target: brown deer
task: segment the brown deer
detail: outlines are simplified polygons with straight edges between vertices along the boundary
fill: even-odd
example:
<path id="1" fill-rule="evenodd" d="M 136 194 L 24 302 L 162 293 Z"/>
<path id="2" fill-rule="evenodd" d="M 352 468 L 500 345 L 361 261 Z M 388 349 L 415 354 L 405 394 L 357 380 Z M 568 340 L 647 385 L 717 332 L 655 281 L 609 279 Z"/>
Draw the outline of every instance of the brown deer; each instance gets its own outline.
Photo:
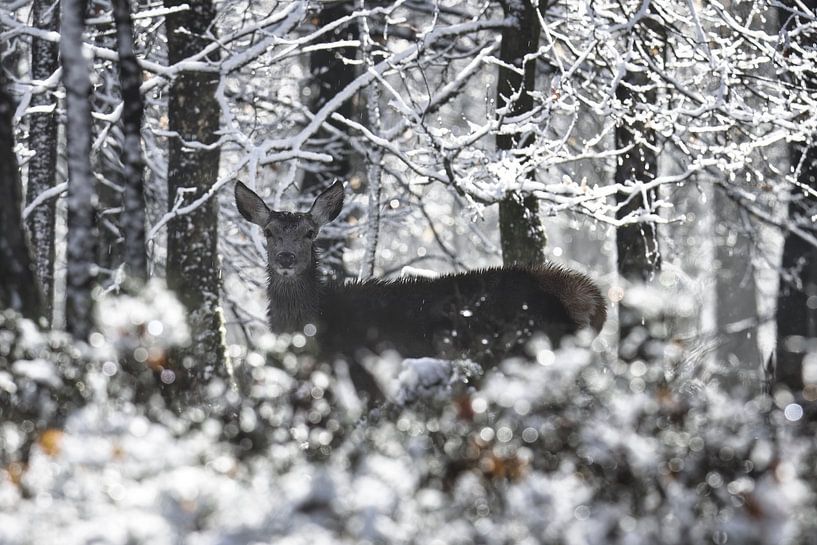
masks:
<path id="1" fill-rule="evenodd" d="M 343 206 L 345 188 L 337 181 L 317 197 L 308 213 L 271 210 L 255 192 L 239 181 L 234 188 L 237 207 L 243 217 L 262 228 L 267 241 L 268 268 L 269 327 L 274 333 L 295 332 L 314 327 L 319 354 L 327 358 L 345 357 L 350 366 L 350 374 L 357 389 L 377 399 L 382 395 L 372 378 L 359 363 L 361 354 L 393 349 L 405 357 L 435 356 L 445 358 L 469 358 L 489 367 L 511 355 L 523 355 L 526 343 L 535 334 L 546 334 L 555 345 L 565 336 L 585 327 L 600 331 L 606 319 L 605 303 L 598 286 L 587 276 L 556 265 L 498 267 L 445 275 L 435 278 L 409 278 L 339 282 L 321 282 L 318 273 L 318 258 L 314 243 L 321 227 L 338 216 Z"/>

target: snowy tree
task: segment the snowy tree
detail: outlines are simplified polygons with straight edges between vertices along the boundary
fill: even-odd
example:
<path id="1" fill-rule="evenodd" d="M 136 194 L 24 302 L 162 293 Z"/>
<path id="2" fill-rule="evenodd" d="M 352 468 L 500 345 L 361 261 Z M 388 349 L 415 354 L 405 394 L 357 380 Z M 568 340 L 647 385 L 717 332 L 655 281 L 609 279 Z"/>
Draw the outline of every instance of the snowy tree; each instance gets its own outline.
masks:
<path id="1" fill-rule="evenodd" d="M 33 153 L 28 166 L 28 182 L 25 200 L 30 203 L 57 184 L 58 124 L 55 97 L 50 89 L 43 87 L 31 99 L 32 106 L 42 110 L 30 116 L 29 147 Z M 56 207 L 55 200 L 51 199 L 33 209 L 26 220 L 37 270 L 37 277 L 41 284 L 46 303 L 46 316 L 49 321 L 53 318 Z M 53 77 L 58 67 L 58 43 L 34 37 L 31 46 L 31 76 L 33 80 L 46 81 Z M 59 2 L 55 0 L 35 0 L 32 5 L 32 17 L 35 28 L 50 31 L 58 30 L 60 17 Z"/>
<path id="2" fill-rule="evenodd" d="M 731 369 L 731 384 L 736 385 L 756 385 L 762 368 L 756 326 L 766 318 L 760 316 L 758 305 L 758 286 L 755 278 L 757 271 L 756 260 L 758 256 L 757 245 L 758 226 L 751 219 L 748 213 L 734 202 L 724 191 L 715 190 L 712 203 L 715 256 L 713 271 L 715 279 L 715 321 L 717 325 L 718 345 L 715 355 L 717 361 Z M 776 32 L 777 18 L 770 12 L 764 20 L 753 17 L 754 3 L 746 2 L 725 5 L 737 20 L 745 21 L 747 26 L 772 33 Z M 767 67 L 758 75 L 769 78 L 775 78 L 774 71 Z M 763 99 L 749 95 L 746 100 L 759 106 Z M 722 29 L 721 34 L 727 33 L 727 29 Z"/>
<path id="3" fill-rule="evenodd" d="M 168 207 L 173 217 L 168 224 L 167 247 L 167 285 L 176 292 L 189 311 L 190 325 L 193 331 L 190 350 L 171 364 L 179 374 L 189 371 L 198 379 L 204 381 L 217 374 L 223 374 L 226 360 L 222 311 L 219 305 L 221 280 L 218 253 L 218 202 L 210 198 L 187 213 L 176 213 L 177 209 L 207 194 L 217 179 L 220 155 L 217 145 L 220 115 L 220 107 L 215 95 L 219 80 L 217 70 L 205 71 L 181 71 L 171 84 L 168 108 L 169 146 L 167 179 L 168 187 Z M 168 60 L 172 63 L 182 62 L 189 57 L 199 55 L 208 63 L 218 63 L 218 53 L 213 48 L 215 33 L 214 25 L 215 8 L 209 0 L 191 5 L 189 9 L 168 14 L 165 21 L 168 43 Z M 182 6 L 182 1 L 167 1 L 166 7 Z"/>
<path id="4" fill-rule="evenodd" d="M 789 206 L 789 219 L 783 252 L 781 283 L 777 314 L 777 376 L 780 383 L 795 392 L 802 392 L 809 404 L 814 406 L 816 379 L 804 364 L 804 354 L 812 350 L 806 345 L 807 339 L 817 338 L 817 298 L 817 258 L 814 235 L 814 190 L 817 186 L 817 149 L 814 142 L 814 127 L 803 141 L 792 143 L 790 152 L 793 178 Z M 785 39 L 785 54 L 792 68 L 788 73 L 793 88 L 813 94 L 817 88 L 817 69 L 808 63 L 806 52 L 813 48 L 816 41 L 812 15 L 803 12 L 801 8 L 806 7 L 813 11 L 817 9 L 817 2 L 810 1 L 801 5 L 787 4 L 780 8 L 781 33 Z"/>
<path id="5" fill-rule="evenodd" d="M 359 35 L 357 21 L 349 17 L 355 2 L 351 1 L 324 4 L 313 18 L 317 28 L 327 25 L 342 22 L 343 18 L 348 18 L 348 22 L 334 28 L 317 39 L 316 43 L 328 45 L 327 49 L 319 48 L 309 54 L 310 83 L 302 88 L 311 94 L 304 98 L 312 112 L 318 111 L 355 79 L 357 74 L 356 49 L 351 47 L 334 47 L 335 42 L 357 42 Z M 319 129 L 313 143 L 323 151 L 332 155 L 333 160 L 329 165 L 317 163 L 305 169 L 301 191 L 313 198 L 321 191 L 330 185 L 334 179 L 349 179 L 353 172 L 351 151 L 347 137 L 341 137 L 348 132 L 348 126 L 329 120 L 329 124 L 334 130 Z M 321 241 L 321 248 L 326 257 L 324 261 L 334 277 L 344 278 L 342 252 L 346 242 L 343 238 L 326 238 Z M 355 99 L 349 98 L 342 103 L 336 111 L 347 119 L 354 119 Z"/>
<path id="6" fill-rule="evenodd" d="M 659 24 L 650 19 L 648 12 L 628 15 L 633 28 L 629 38 L 629 50 L 625 54 L 625 72 L 615 87 L 616 98 L 625 109 L 615 129 L 615 148 L 622 151 L 616 164 L 615 183 L 627 190 L 617 192 L 616 199 L 619 207 L 615 214 L 617 219 L 642 219 L 647 220 L 617 227 L 616 234 L 618 273 L 629 281 L 649 281 L 659 269 L 661 260 L 655 223 L 639 216 L 647 214 L 656 198 L 657 189 L 645 189 L 655 180 L 658 170 L 656 148 L 657 144 L 653 118 L 655 110 L 657 87 L 646 62 L 639 59 L 643 55 L 651 55 L 656 62 L 662 63 L 662 52 L 665 47 Z"/>
<path id="7" fill-rule="evenodd" d="M 658 86 L 653 80 L 653 74 L 641 56 L 649 54 L 656 63 L 663 64 L 664 39 L 660 22 L 650 17 L 651 13 L 642 9 L 638 12 L 627 14 L 632 30 L 628 38 L 628 49 L 625 53 L 624 64 L 619 69 L 624 71 L 619 81 L 613 84 L 616 98 L 623 110 L 615 128 L 614 140 L 615 148 L 620 154 L 617 159 L 614 182 L 620 189 L 615 195 L 617 203 L 616 218 L 620 220 L 634 219 L 638 222 L 618 226 L 616 230 L 617 268 L 620 277 L 632 283 L 641 283 L 653 280 L 662 265 L 656 224 L 648 219 L 658 192 L 657 188 L 649 189 L 658 174 L 657 143 L 654 119 Z M 631 309 L 622 306 L 619 317 L 619 336 L 624 347 L 628 346 L 630 335 L 639 334 L 643 316 L 631 313 Z"/>
<path id="8" fill-rule="evenodd" d="M 97 230 L 94 225 L 96 195 L 90 161 L 91 151 L 90 69 L 85 54 L 83 36 L 86 2 L 82 0 L 70 0 L 62 3 L 62 14 L 60 49 L 62 61 L 63 81 L 66 92 L 66 130 L 68 170 L 67 243 L 66 329 L 78 339 L 87 339 L 92 327 L 93 289 L 96 275 L 95 250 L 97 243 Z"/>
<path id="9" fill-rule="evenodd" d="M 123 99 L 123 128 L 124 134 L 122 163 L 124 167 L 124 193 L 122 199 L 123 204 L 120 216 L 120 226 L 123 233 L 126 271 L 138 282 L 143 283 L 147 280 L 147 257 L 145 243 L 145 210 L 141 130 L 142 126 L 143 104 L 140 88 L 141 78 L 137 59 L 135 55 L 130 2 L 126 0 L 112 0 L 113 12 L 117 29 L 117 39 L 119 58 L 120 82 Z"/>
<path id="10" fill-rule="evenodd" d="M 0 227 L 0 247 L 3 257 L 0 261 L 0 308 L 13 309 L 35 320 L 45 315 L 45 309 L 42 293 L 36 278 L 36 271 L 30 255 L 21 216 L 22 204 L 22 194 L 16 156 L 12 120 L 14 104 L 7 88 L 7 77 L 4 69 L 0 66 L 0 182 L 3 194 L 7 197 L 1 200 L 0 219 L 3 223 Z"/>
<path id="11" fill-rule="evenodd" d="M 534 137 L 532 133 L 525 134 L 513 128 L 514 123 L 523 123 L 524 117 L 532 112 L 534 104 L 532 96 L 535 90 L 536 70 L 536 59 L 531 57 L 539 50 L 540 22 L 540 10 L 547 10 L 547 3 L 540 5 L 536 2 L 510 0 L 502 3 L 503 10 L 512 23 L 503 29 L 501 37 L 502 42 L 499 58 L 497 93 L 497 110 L 498 124 L 496 140 L 497 149 L 506 152 L 530 147 Z M 535 263 L 544 261 L 544 247 L 546 243 L 546 236 L 541 222 L 538 199 L 532 195 L 520 195 L 512 192 L 499 202 L 499 224 L 504 264 L 523 263 Z M 535 170 L 531 169 L 526 176 L 535 179 Z M 503 128 L 506 118 L 511 127 Z"/>
<path id="12" fill-rule="evenodd" d="M 104 289 L 116 288 L 120 281 L 118 277 L 124 254 L 124 233 L 120 222 L 123 208 L 124 168 L 122 161 L 124 145 L 122 116 L 118 109 L 122 107 L 122 94 L 117 71 L 118 63 L 111 60 L 94 58 L 91 63 L 94 74 L 94 88 L 91 97 L 92 119 L 92 165 L 98 202 L 96 220 L 99 237 L 96 262 L 99 273 L 98 281 Z M 117 51 L 117 31 L 114 20 L 110 15 L 111 2 L 107 0 L 90 0 L 86 11 L 89 21 L 87 31 L 88 40 L 95 46 L 113 52 Z"/>

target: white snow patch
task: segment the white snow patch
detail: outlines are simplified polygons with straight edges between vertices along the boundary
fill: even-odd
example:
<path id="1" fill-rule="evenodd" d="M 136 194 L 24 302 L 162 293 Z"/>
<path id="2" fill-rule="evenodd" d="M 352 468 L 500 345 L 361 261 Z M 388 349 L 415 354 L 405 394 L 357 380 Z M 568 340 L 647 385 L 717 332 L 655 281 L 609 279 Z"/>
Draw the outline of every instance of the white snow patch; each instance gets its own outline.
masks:
<path id="1" fill-rule="evenodd" d="M 35 359 L 33 360 L 18 360 L 12 364 L 12 371 L 17 375 L 31 380 L 38 383 L 50 386 L 54 388 L 58 388 L 62 385 L 62 381 L 59 376 L 53 362 L 41 359 Z"/>
<path id="2" fill-rule="evenodd" d="M 397 379 L 398 385 L 397 392 L 395 396 L 397 403 L 402 404 L 413 402 L 419 399 L 434 397 L 449 387 L 452 376 L 452 365 L 450 361 L 432 358 L 420 358 L 416 359 L 404 359 L 402 369 Z"/>

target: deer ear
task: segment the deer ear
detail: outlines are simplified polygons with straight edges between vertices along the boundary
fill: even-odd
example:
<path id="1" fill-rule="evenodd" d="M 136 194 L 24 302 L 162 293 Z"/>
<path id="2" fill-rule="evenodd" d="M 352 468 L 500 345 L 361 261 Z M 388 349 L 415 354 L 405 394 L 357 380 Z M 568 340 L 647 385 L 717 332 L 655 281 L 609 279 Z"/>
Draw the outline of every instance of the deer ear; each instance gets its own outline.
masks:
<path id="1" fill-rule="evenodd" d="M 251 222 L 261 226 L 265 226 L 269 218 L 270 210 L 259 196 L 240 181 L 235 184 L 235 198 L 238 210 L 244 218 Z"/>
<path id="2" fill-rule="evenodd" d="M 343 206 L 344 196 L 344 189 L 343 185 L 340 181 L 336 181 L 332 186 L 322 192 L 315 200 L 309 212 L 318 225 L 323 225 L 335 219 L 341 212 Z"/>

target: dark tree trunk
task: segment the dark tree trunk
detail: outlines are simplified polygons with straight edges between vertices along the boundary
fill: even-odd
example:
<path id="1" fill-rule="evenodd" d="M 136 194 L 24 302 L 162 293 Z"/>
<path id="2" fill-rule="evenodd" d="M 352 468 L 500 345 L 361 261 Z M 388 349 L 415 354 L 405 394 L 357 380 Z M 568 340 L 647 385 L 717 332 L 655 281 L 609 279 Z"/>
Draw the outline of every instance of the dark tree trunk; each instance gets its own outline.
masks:
<path id="1" fill-rule="evenodd" d="M 656 102 L 656 89 L 649 76 L 650 72 L 642 63 L 641 70 L 628 71 L 616 89 L 616 97 L 624 106 L 627 112 L 615 130 L 615 147 L 627 150 L 619 157 L 614 177 L 615 183 L 624 186 L 647 184 L 655 179 L 657 172 L 657 157 L 655 151 L 656 135 L 654 129 L 650 128 L 643 114 L 647 106 Z M 621 278 L 637 283 L 650 281 L 661 266 L 656 225 L 651 222 L 640 222 L 618 227 L 616 233 L 617 257 L 617 269 Z M 644 335 L 644 317 L 637 306 L 620 305 L 619 310 L 619 355 L 625 362 L 644 357 L 643 344 L 637 341 Z M 637 190 L 632 193 L 620 190 L 615 196 L 619 207 L 616 213 L 617 219 L 649 211 L 656 196 L 656 190 Z"/>
<path id="2" fill-rule="evenodd" d="M 6 89 L 5 71 L 0 67 L 0 192 L 3 196 L 0 200 L 0 265 L 0 309 L 10 308 L 35 321 L 44 315 L 43 299 L 37 282 L 33 280 L 35 271 L 27 245 L 21 214 L 22 194 L 16 157 L 14 150 L 14 137 L 12 119 L 15 108 L 12 98 Z"/>
<path id="3" fill-rule="evenodd" d="M 54 111 L 30 115 L 29 146 L 33 153 L 28 168 L 27 202 L 32 202 L 36 197 L 56 184 L 57 170 L 58 122 L 56 112 L 56 100 L 49 91 L 33 95 L 31 106 L 53 106 Z M 45 317 L 50 322 L 53 318 L 55 238 L 55 199 L 49 199 L 30 212 L 27 223 L 37 274 L 45 301 Z M 31 49 L 31 72 L 33 80 L 46 80 L 58 69 L 58 43 L 33 37 Z M 54 31 L 59 30 L 59 0 L 34 0 L 32 7 L 33 24 L 39 29 Z"/>
<path id="4" fill-rule="evenodd" d="M 782 270 L 786 273 L 781 278 L 777 304 L 777 358 L 776 381 L 795 392 L 800 392 L 804 388 L 802 363 L 807 350 L 805 339 L 817 339 L 817 249 L 797 235 L 789 233 L 785 239 L 782 261 Z M 792 147 L 792 165 L 799 165 L 798 182 L 813 189 L 817 189 L 817 146 L 812 145 L 804 149 L 801 145 Z M 805 196 L 791 204 L 789 213 L 792 222 L 803 228 L 811 223 L 810 218 L 817 210 L 817 200 Z M 813 227 L 809 231 L 815 234 Z"/>
<path id="5" fill-rule="evenodd" d="M 310 72 L 312 100 L 310 102 L 310 109 L 313 113 L 318 111 L 356 78 L 357 70 L 355 65 L 346 63 L 343 59 L 356 59 L 358 49 L 349 47 L 313 51 L 310 55 Z M 313 142 L 320 147 L 320 151 L 333 156 L 333 162 L 329 164 L 322 163 L 310 165 L 305 173 L 301 191 L 306 195 L 315 196 L 329 186 L 334 179 L 348 179 L 351 172 L 350 147 L 342 139 L 332 135 L 328 130 L 320 129 L 313 138 Z M 322 237 L 318 243 L 323 255 L 323 265 L 332 277 L 339 279 L 347 276 L 343 266 L 343 250 L 346 245 L 344 238 Z M 322 27 L 350 14 L 355 4 L 351 2 L 328 4 L 322 7 L 314 20 L 318 28 Z M 352 21 L 319 38 L 316 43 L 330 43 L 340 40 L 353 40 L 359 38 L 358 21 Z M 355 99 L 348 99 L 336 111 L 348 119 L 353 117 L 355 109 Z M 345 133 L 349 129 L 343 124 L 329 120 L 328 123 L 337 130 Z"/>
<path id="6" fill-rule="evenodd" d="M 122 152 L 122 161 L 124 169 L 124 182 L 123 207 L 119 223 L 124 239 L 124 262 L 128 275 L 141 284 L 147 279 L 147 259 L 145 243 L 145 211 L 141 133 L 143 109 L 143 103 L 140 90 L 141 80 L 141 72 L 134 52 L 133 29 L 129 0 L 112 0 L 114 16 L 117 29 L 117 47 L 119 55 L 120 84 L 123 101 L 123 120 L 124 144 Z"/>
<path id="7" fill-rule="evenodd" d="M 620 157 L 615 173 L 615 182 L 622 185 L 647 184 L 656 178 L 657 160 L 654 149 L 656 134 L 637 114 L 643 104 L 655 104 L 656 92 L 647 71 L 627 73 L 616 90 L 616 96 L 628 109 L 628 114 L 615 129 L 615 144 L 617 149 L 630 148 Z M 660 267 L 661 263 L 655 224 L 647 221 L 618 227 L 616 235 L 618 258 L 618 271 L 621 276 L 632 281 L 648 281 Z M 639 210 L 649 210 L 657 194 L 654 190 L 631 194 L 619 191 L 615 197 L 620 206 L 616 216 L 619 220 Z"/>
<path id="8" fill-rule="evenodd" d="M 806 403 L 806 413 L 811 420 L 817 419 L 817 382 L 810 378 L 809 383 L 805 383 L 803 373 L 803 358 L 810 349 L 808 345 L 817 338 L 817 249 L 795 233 L 786 233 L 782 261 L 782 273 L 777 303 L 777 336 L 775 377 L 777 384 L 785 386 L 795 393 L 799 401 Z M 804 51 L 812 51 L 815 45 L 812 33 L 802 32 L 790 37 L 788 32 L 809 23 L 807 18 L 796 14 L 801 13 L 801 6 L 786 2 L 792 9 L 780 6 L 779 11 L 779 20 L 784 26 L 780 32 L 786 34 L 786 40 L 798 41 L 799 48 L 791 47 L 783 54 L 791 58 L 792 66 L 802 65 L 810 61 L 801 57 Z M 813 134 L 810 142 L 793 144 L 790 148 L 791 163 L 798 183 L 813 190 L 817 189 L 817 144 L 813 141 L 817 134 Z M 813 218 L 817 210 L 817 199 L 800 190 L 792 190 L 788 213 L 791 222 L 813 236 L 817 236 Z M 817 91 L 817 70 L 812 69 L 790 74 L 796 86 Z M 817 10 L 817 0 L 804 0 L 803 4 L 812 11 Z"/>
<path id="9" fill-rule="evenodd" d="M 222 374 L 225 370 L 224 326 L 219 301 L 221 283 L 218 254 L 218 208 L 216 199 L 212 198 L 192 212 L 175 217 L 168 224 L 167 261 L 167 281 L 189 312 L 192 342 L 181 360 L 172 362 L 175 371 L 189 368 L 194 379 L 201 385 L 215 374 Z M 216 142 L 220 118 L 220 110 L 215 95 L 219 79 L 218 73 L 183 72 L 173 82 L 169 97 L 169 129 L 180 137 L 170 139 L 167 177 L 169 206 L 173 208 L 179 189 L 190 188 L 194 192 L 185 194 L 184 201 L 188 203 L 204 194 L 218 179 L 220 149 L 192 149 L 183 142 L 196 141 L 206 145 Z M 199 52 L 212 42 L 215 9 L 209 0 L 192 3 L 181 0 L 165 0 L 166 7 L 189 4 L 191 9 L 167 15 L 166 22 L 169 62 L 175 63 Z M 183 365 L 183 357 L 189 357 L 189 365 Z M 214 54 L 209 60 L 218 60 Z"/>
<path id="10" fill-rule="evenodd" d="M 67 222 L 68 226 L 67 245 L 66 330 L 77 338 L 86 339 L 92 327 L 92 289 L 95 283 L 96 267 L 95 262 L 97 233 L 94 225 L 95 205 L 95 192 L 90 162 L 91 148 L 91 121 L 90 100 L 91 88 L 88 63 L 82 52 L 82 39 L 86 2 L 82 0 L 64 0 L 62 4 L 62 17 L 60 50 L 63 69 L 63 81 L 66 91 L 66 107 L 67 123 L 66 128 L 68 171 L 69 177 Z"/>
<path id="11" fill-rule="evenodd" d="M 515 25 L 502 30 L 500 59 L 503 63 L 524 69 L 524 76 L 513 70 L 500 66 L 498 75 L 497 94 L 497 108 L 510 107 L 506 117 L 518 116 L 533 109 L 533 98 L 530 93 L 534 90 L 536 62 L 523 63 L 524 56 L 533 53 L 538 49 L 540 30 L 538 15 L 530 0 L 518 1 L 505 0 L 502 4 L 507 16 L 513 18 Z M 544 263 L 547 239 L 539 213 L 538 200 L 533 196 L 522 197 L 515 194 L 509 194 L 499 204 L 500 233 L 503 261 L 507 266 L 516 263 Z M 525 147 L 531 143 L 532 134 L 501 134 L 496 137 L 497 150 L 503 151 Z M 518 92 L 519 96 L 511 105 L 507 102 Z M 535 173 L 531 172 L 530 179 L 534 179 Z"/>

